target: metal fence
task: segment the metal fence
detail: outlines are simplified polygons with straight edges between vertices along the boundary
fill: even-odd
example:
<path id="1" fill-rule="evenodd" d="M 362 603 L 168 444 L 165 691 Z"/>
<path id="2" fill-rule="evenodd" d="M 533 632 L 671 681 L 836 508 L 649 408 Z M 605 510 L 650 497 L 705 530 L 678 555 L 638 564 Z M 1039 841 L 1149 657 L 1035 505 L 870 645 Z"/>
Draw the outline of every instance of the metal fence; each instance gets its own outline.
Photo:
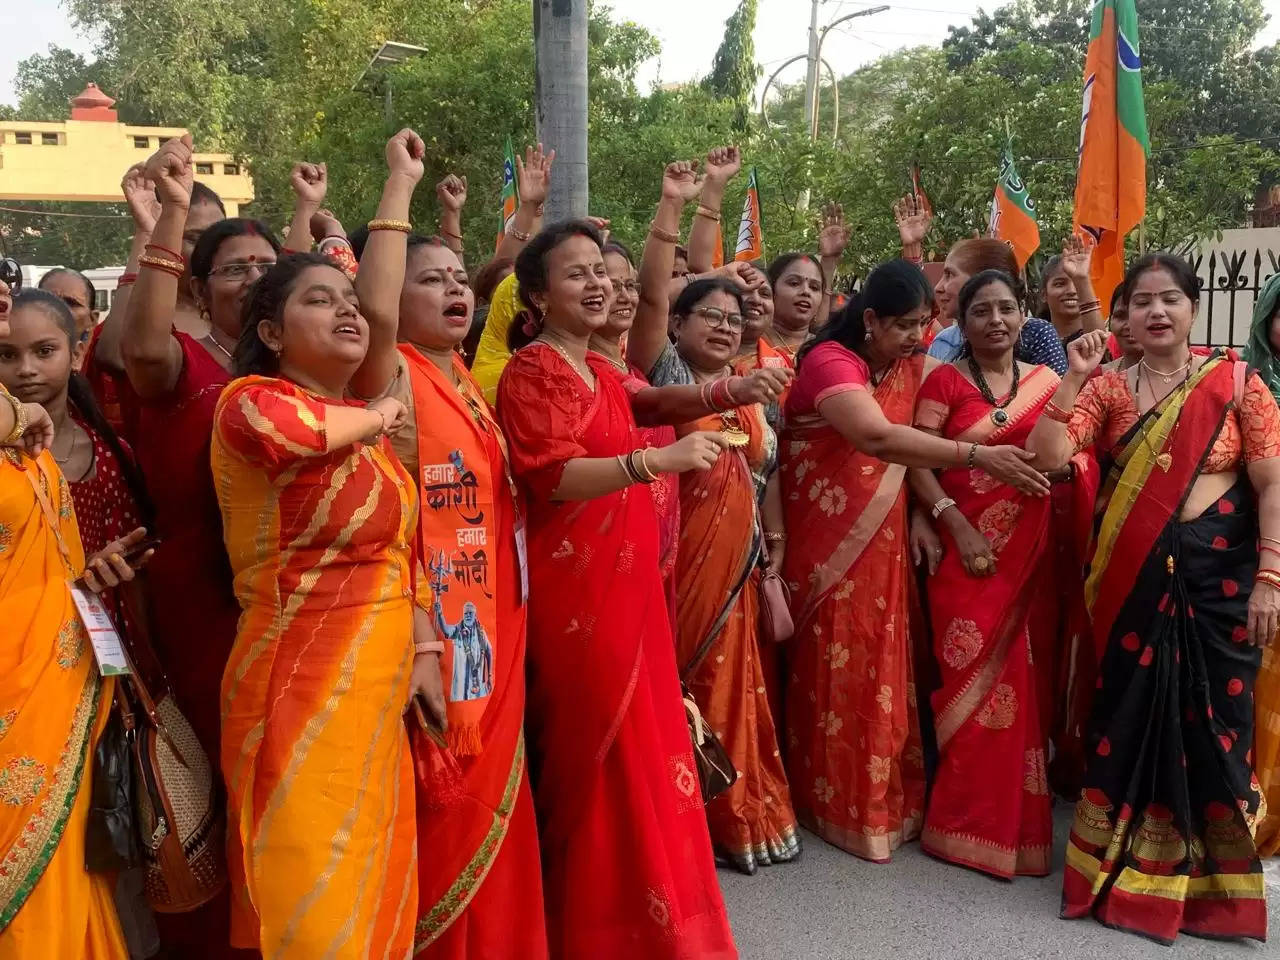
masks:
<path id="1" fill-rule="evenodd" d="M 1225 231 L 1221 240 L 1203 246 L 1190 254 L 1189 261 L 1196 271 L 1202 293 L 1199 314 L 1193 327 L 1192 340 L 1197 345 L 1241 347 L 1247 341 L 1255 302 L 1262 287 L 1272 275 L 1280 272 L 1280 228 Z"/>

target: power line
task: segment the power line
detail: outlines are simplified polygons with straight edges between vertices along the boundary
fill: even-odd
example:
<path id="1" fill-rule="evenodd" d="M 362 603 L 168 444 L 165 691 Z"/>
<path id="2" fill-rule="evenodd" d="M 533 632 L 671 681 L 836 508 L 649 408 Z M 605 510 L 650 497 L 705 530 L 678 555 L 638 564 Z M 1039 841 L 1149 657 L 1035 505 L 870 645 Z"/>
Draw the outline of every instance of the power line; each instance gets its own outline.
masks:
<path id="1" fill-rule="evenodd" d="M 1205 143 L 1152 148 L 1150 154 L 1176 154 L 1222 147 L 1233 147 L 1247 144 L 1280 143 L 1280 134 L 1264 137 L 1223 140 Z M 930 166 L 952 166 L 976 168 L 982 166 L 994 166 L 981 161 L 919 158 L 918 162 L 922 168 Z M 1018 162 L 1028 164 L 1057 163 L 1078 163 L 1078 155 L 1069 156 L 1017 157 Z"/>
<path id="2" fill-rule="evenodd" d="M 126 220 L 131 218 L 126 214 L 90 214 L 16 207 L 0 205 L 0 211 L 19 213 L 42 216 L 57 216 L 86 219 Z"/>

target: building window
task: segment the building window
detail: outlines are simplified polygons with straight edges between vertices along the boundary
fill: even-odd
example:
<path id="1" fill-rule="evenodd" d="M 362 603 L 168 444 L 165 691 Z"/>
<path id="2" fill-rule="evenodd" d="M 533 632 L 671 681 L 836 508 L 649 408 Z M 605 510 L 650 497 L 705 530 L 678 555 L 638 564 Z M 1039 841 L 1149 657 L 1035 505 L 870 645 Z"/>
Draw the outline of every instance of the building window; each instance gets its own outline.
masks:
<path id="1" fill-rule="evenodd" d="M 213 167 L 212 163 L 203 163 L 197 162 L 195 166 L 195 173 L 201 175 L 213 175 Z"/>
<path id="2" fill-rule="evenodd" d="M 15 143 L 28 145 L 32 144 L 32 134 L 29 132 L 15 132 Z"/>
<path id="3" fill-rule="evenodd" d="M 110 309 L 110 296 L 108 291 L 103 289 L 95 289 L 94 302 L 94 309 L 103 314 Z"/>
<path id="4" fill-rule="evenodd" d="M 145 136 L 133 136 L 133 144 L 136 149 L 147 149 L 150 144 L 149 138 Z"/>
<path id="5" fill-rule="evenodd" d="M 224 164 L 223 172 L 226 176 L 237 176 L 240 172 L 239 165 L 234 163 Z"/>
<path id="6" fill-rule="evenodd" d="M 57 133 L 50 133 L 46 132 L 41 134 L 41 141 L 42 145 L 58 145 L 59 141 L 59 137 Z"/>

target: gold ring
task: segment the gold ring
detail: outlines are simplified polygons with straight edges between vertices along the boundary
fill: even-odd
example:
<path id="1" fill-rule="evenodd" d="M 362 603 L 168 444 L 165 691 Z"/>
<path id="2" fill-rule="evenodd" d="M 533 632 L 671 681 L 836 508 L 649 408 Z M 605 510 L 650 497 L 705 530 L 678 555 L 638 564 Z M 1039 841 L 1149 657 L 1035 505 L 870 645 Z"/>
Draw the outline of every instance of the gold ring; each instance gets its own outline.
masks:
<path id="1" fill-rule="evenodd" d="M 977 556 L 973 562 L 973 566 L 976 571 L 983 572 L 989 568 L 990 564 L 989 560 L 984 556 Z"/>

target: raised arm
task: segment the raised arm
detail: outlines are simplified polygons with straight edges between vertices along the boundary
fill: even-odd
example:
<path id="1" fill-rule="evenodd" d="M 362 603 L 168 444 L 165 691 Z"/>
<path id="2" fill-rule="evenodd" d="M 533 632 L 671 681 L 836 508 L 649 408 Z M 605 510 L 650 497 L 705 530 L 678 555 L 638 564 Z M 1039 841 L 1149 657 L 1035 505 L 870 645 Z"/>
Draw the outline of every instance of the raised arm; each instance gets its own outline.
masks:
<path id="1" fill-rule="evenodd" d="M 691 227 L 688 244 L 688 266 L 691 273 L 701 273 L 712 269 L 717 237 L 723 238 L 721 220 L 723 196 L 727 185 L 741 169 L 741 158 L 738 146 L 717 147 L 707 154 L 704 169 L 704 182 L 699 204 Z"/>
<path id="2" fill-rule="evenodd" d="M 135 392 L 145 399 L 161 396 L 173 389 L 181 372 L 183 360 L 181 348 L 170 330 L 178 298 L 178 287 L 183 271 L 181 259 L 173 254 L 180 252 L 193 183 L 192 142 L 189 134 L 166 142 L 147 162 L 144 176 L 154 183 L 161 209 L 146 253 L 141 257 L 137 280 L 127 306 L 120 347 L 124 369 Z"/>
<path id="3" fill-rule="evenodd" d="M 94 348 L 93 359 L 96 364 L 115 371 L 123 371 L 121 342 L 127 308 L 139 269 L 139 258 L 144 254 L 146 245 L 150 243 L 161 209 L 153 184 L 145 176 L 145 163 L 139 162 L 130 167 L 122 180 L 121 187 L 134 224 L 134 231 L 122 281 L 128 278 L 128 282 L 117 286 L 110 309 L 102 324 Z"/>
<path id="4" fill-rule="evenodd" d="M 902 258 L 918 265 L 923 262 L 923 241 L 927 236 L 933 218 L 916 195 L 913 193 L 905 195 L 893 203 L 893 213 L 902 243 Z"/>
<path id="5" fill-rule="evenodd" d="M 282 252 L 306 252 L 312 250 L 312 219 L 321 209 L 327 190 L 327 165 L 303 162 L 294 164 L 290 178 L 290 184 L 295 196 L 295 207 L 289 230 L 285 239 Z"/>
<path id="6" fill-rule="evenodd" d="M 392 226 L 407 226 L 413 192 L 423 175 L 424 143 L 415 132 L 406 127 L 388 141 L 385 151 L 388 174 L 373 223 L 383 227 L 370 230 L 355 283 L 361 311 L 369 325 L 369 348 L 365 360 L 350 382 L 350 390 L 358 396 L 371 397 L 383 394 L 397 371 L 396 345 L 398 336 L 400 294 L 403 286 L 407 253 L 407 231 Z"/>
<path id="7" fill-rule="evenodd" d="M 1100 301 L 1093 288 L 1090 271 L 1093 248 L 1092 244 L 1086 244 L 1079 235 L 1073 234 L 1065 238 L 1061 259 L 1062 269 L 1074 285 L 1078 296 L 1081 324 L 1085 333 L 1105 329 L 1106 324 Z"/>
<path id="8" fill-rule="evenodd" d="M 841 205 L 833 202 L 826 205 L 823 210 L 822 226 L 819 238 L 819 253 L 823 284 L 822 297 L 814 324 L 815 329 L 819 329 L 826 324 L 829 318 L 833 299 L 833 286 L 841 258 L 850 240 L 850 232 L 845 222 Z"/>
<path id="9" fill-rule="evenodd" d="M 1067 351 L 1068 369 L 1048 406 L 1037 421 L 1028 438 L 1026 446 L 1036 457 L 1035 462 L 1040 469 L 1048 471 L 1063 468 L 1078 450 L 1068 431 L 1076 401 L 1090 375 L 1106 355 L 1106 334 L 1101 331 L 1092 331 L 1078 338 L 1070 344 Z M 1092 442 L 1093 431 L 1081 439 Z"/>
<path id="10" fill-rule="evenodd" d="M 461 220 L 461 213 L 467 199 L 467 179 L 450 173 L 436 185 L 436 193 L 440 208 L 439 232 L 446 246 L 456 254 L 460 262 L 463 262 L 464 253 Z"/>
<path id="11" fill-rule="evenodd" d="M 526 148 L 524 160 L 517 154 L 515 158 L 518 205 L 512 225 L 504 234 L 495 253 L 495 257 L 515 259 L 532 237 L 541 229 L 544 205 L 549 193 L 549 187 L 555 151 L 544 152 L 543 146 L 540 142 L 536 147 Z"/>
<path id="12" fill-rule="evenodd" d="M 679 238 L 680 217 L 685 204 L 699 196 L 703 183 L 697 172 L 697 161 L 685 162 L 679 161 L 667 165 L 663 175 L 661 198 L 643 250 L 638 279 L 640 288 L 635 320 L 628 336 L 627 355 L 629 360 L 645 372 L 650 371 L 667 343 L 668 314 L 670 305 L 668 289 L 675 258 L 675 248 Z"/>

